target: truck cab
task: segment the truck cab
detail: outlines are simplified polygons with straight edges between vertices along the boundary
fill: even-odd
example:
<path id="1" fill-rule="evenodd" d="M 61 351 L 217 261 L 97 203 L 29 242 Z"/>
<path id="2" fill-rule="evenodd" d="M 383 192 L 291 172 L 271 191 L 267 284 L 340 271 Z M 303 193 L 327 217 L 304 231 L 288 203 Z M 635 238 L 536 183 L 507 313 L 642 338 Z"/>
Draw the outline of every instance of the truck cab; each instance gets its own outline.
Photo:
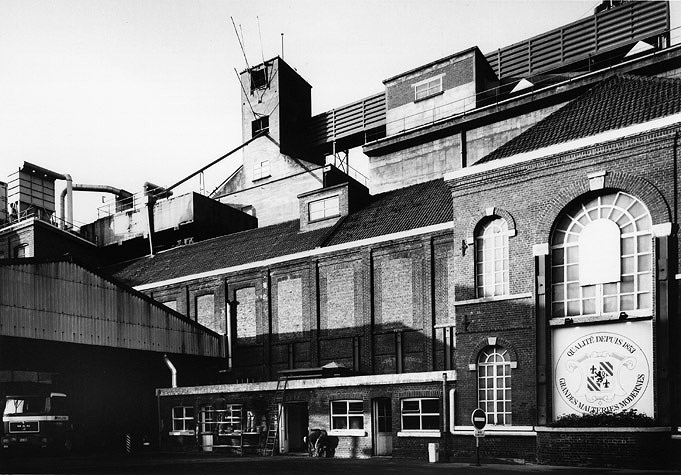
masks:
<path id="1" fill-rule="evenodd" d="M 53 449 L 61 451 L 70 451 L 73 446 L 73 430 L 67 405 L 68 401 L 66 394 L 55 392 L 30 394 L 8 395 L 4 397 L 4 409 L 2 418 L 3 428 L 1 443 L 3 451 L 15 448 L 22 448 Z"/>

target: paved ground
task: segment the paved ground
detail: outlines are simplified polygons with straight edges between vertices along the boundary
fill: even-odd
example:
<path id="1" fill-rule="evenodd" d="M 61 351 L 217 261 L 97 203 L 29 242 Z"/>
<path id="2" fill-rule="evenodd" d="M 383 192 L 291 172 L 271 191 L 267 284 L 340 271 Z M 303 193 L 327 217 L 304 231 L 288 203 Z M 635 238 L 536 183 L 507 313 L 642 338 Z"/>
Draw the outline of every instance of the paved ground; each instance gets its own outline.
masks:
<path id="1" fill-rule="evenodd" d="M 153 454 L 118 456 L 73 455 L 62 457 L 40 456 L 0 458 L 0 474 L 43 473 L 56 474 L 104 474 L 109 475 L 136 474 L 221 474 L 256 475 L 308 474 L 323 475 L 348 474 L 354 475 L 437 474 L 509 474 L 528 473 L 581 474 L 620 474 L 681 473 L 681 471 L 668 471 L 593 469 L 528 465 L 494 464 L 482 463 L 480 467 L 466 463 L 431 463 L 397 460 L 390 458 L 376 458 L 361 460 L 329 459 L 287 456 L 267 457 L 231 457 L 216 455 L 186 455 L 153 453 Z"/>

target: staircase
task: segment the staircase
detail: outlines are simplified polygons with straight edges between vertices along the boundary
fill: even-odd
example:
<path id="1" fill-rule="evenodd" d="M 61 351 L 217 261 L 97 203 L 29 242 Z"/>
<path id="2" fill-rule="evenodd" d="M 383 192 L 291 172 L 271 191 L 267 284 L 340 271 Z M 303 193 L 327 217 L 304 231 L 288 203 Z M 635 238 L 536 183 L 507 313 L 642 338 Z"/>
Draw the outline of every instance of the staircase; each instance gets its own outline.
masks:
<path id="1" fill-rule="evenodd" d="M 270 417 L 267 430 L 267 437 L 265 442 L 265 446 L 263 450 L 263 455 L 268 456 L 273 456 L 276 450 L 279 432 L 279 422 L 282 415 L 283 405 L 288 380 L 286 376 L 278 378 L 275 394 L 270 404 Z"/>

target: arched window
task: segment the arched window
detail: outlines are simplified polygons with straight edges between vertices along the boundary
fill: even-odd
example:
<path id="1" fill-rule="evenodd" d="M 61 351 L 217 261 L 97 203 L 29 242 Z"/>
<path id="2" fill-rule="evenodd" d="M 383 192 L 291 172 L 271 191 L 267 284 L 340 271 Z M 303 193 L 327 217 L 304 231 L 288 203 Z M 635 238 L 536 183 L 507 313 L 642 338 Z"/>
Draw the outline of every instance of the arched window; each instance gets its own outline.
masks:
<path id="1" fill-rule="evenodd" d="M 552 273 L 552 317 L 612 314 L 652 309 L 652 222 L 648 209 L 638 200 L 622 191 L 593 198 L 579 204 L 561 216 L 553 232 L 551 247 Z"/>
<path id="2" fill-rule="evenodd" d="M 479 407 L 487 413 L 487 423 L 494 425 L 508 425 L 512 424 L 511 413 L 511 363 L 508 351 L 499 346 L 490 346 L 482 350 L 478 358 L 478 397 Z"/>
<path id="3" fill-rule="evenodd" d="M 475 237 L 476 285 L 477 298 L 505 295 L 509 294 L 509 266 L 508 237 L 509 233 L 506 221 L 501 218 L 495 218 L 484 223 L 478 227 Z"/>

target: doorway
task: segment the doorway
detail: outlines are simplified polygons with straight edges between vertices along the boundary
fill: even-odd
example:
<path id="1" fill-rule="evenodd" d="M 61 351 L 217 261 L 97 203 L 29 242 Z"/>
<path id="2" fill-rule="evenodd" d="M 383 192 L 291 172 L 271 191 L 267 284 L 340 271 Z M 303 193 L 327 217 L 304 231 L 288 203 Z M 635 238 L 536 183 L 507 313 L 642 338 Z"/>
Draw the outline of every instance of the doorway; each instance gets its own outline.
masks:
<path id="1" fill-rule="evenodd" d="M 308 435 L 309 417 L 308 406 L 307 402 L 287 402 L 284 406 L 284 412 L 283 416 L 284 422 L 281 435 L 282 445 L 281 449 L 282 453 L 307 453 L 307 447 L 304 438 Z"/>
<path id="2" fill-rule="evenodd" d="M 392 402 L 390 398 L 378 398 L 373 400 L 372 408 L 373 420 L 373 439 L 374 455 L 383 456 L 392 455 L 392 443 L 393 439 L 392 426 Z"/>

